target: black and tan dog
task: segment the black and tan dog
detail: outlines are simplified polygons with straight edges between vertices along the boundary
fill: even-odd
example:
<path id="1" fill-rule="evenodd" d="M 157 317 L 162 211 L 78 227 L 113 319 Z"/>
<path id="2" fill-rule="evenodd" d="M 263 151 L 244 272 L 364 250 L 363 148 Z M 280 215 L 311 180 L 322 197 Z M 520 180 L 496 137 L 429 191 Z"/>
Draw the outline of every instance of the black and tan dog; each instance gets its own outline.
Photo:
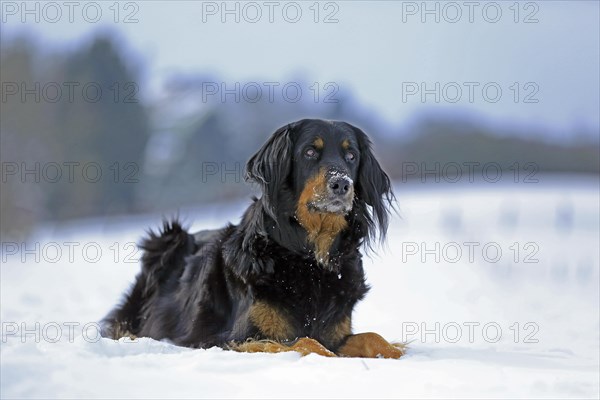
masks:
<path id="1" fill-rule="evenodd" d="M 166 222 L 158 235 L 152 232 L 143 242 L 142 270 L 123 303 L 111 312 L 103 321 L 103 335 L 110 337 L 135 336 L 169 340 L 178 345 L 206 348 L 216 346 L 250 352 L 262 351 L 273 352 L 294 350 L 304 354 L 315 353 L 330 356 L 375 357 L 398 358 L 403 354 L 401 346 L 391 344 L 375 333 L 353 334 L 351 326 L 353 307 L 367 292 L 360 251 L 364 241 L 368 247 L 378 235 L 381 240 L 385 236 L 393 195 L 389 179 L 373 155 L 369 139 L 363 131 L 347 123 L 305 119 L 279 128 L 246 165 L 246 179 L 261 185 L 262 197 L 254 200 L 245 213 L 240 224 L 194 234 L 187 233 L 177 221 Z"/>

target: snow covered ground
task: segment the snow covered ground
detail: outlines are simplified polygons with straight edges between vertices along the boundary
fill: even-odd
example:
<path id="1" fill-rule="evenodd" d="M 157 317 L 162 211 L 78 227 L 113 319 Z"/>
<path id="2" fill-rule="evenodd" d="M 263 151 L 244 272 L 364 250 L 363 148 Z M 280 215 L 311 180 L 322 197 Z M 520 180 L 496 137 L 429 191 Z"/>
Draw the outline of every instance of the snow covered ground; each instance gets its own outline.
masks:
<path id="1" fill-rule="evenodd" d="M 90 220 L 41 229 L 28 244 L 2 242 L 1 293 L 1 398 L 310 398 L 419 398 L 423 397 L 494 398 L 599 398 L 599 248 L 599 180 L 569 177 L 542 179 L 536 184 L 452 184 L 441 185 L 399 184 L 396 188 L 401 217 L 392 219 L 387 249 L 364 261 L 372 291 L 355 311 L 354 331 L 376 331 L 390 340 L 410 341 L 409 353 L 400 360 L 323 358 L 314 354 L 303 358 L 296 354 L 241 354 L 218 349 L 192 350 L 149 339 L 115 341 L 97 338 L 97 322 L 118 300 L 139 269 L 134 244 L 148 226 L 158 227 L 160 215 L 113 220 Z M 222 226 L 227 220 L 237 221 L 247 202 L 180 212 L 194 229 Z"/>

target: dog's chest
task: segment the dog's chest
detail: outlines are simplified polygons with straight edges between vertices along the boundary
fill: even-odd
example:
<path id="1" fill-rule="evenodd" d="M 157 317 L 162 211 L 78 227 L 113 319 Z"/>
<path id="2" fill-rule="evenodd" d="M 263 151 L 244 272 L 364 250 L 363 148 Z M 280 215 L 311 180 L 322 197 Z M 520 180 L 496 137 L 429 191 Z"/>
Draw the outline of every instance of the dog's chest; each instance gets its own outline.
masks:
<path id="1" fill-rule="evenodd" d="M 352 277 L 347 267 L 343 268 L 338 272 L 329 271 L 314 261 L 304 260 L 285 260 L 275 266 L 275 270 L 266 283 L 264 290 L 278 296 L 285 303 L 293 304 L 297 307 L 321 306 L 346 295 L 346 291 L 353 286 Z"/>
<path id="2" fill-rule="evenodd" d="M 260 311 L 264 312 L 263 304 L 267 304 L 278 313 L 286 324 L 277 324 L 277 326 L 285 326 L 290 329 L 287 335 L 319 337 L 320 332 L 329 332 L 335 330 L 340 323 L 348 323 L 354 304 L 367 292 L 361 265 L 348 263 L 342 265 L 339 272 L 328 271 L 316 263 L 305 259 L 288 259 L 275 266 L 275 271 L 262 279 L 260 283 L 255 285 L 255 302 L 261 305 Z M 267 320 L 272 322 L 274 311 Z"/>

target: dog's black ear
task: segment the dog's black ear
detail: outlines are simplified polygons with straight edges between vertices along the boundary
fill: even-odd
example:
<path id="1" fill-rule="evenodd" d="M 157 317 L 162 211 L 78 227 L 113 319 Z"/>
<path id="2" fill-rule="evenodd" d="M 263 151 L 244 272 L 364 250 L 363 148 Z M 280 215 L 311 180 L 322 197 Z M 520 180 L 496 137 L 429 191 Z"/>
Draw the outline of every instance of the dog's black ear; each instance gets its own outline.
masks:
<path id="1" fill-rule="evenodd" d="M 368 136 L 360 129 L 350 125 L 355 132 L 360 149 L 360 161 L 358 175 L 358 181 L 355 189 L 358 199 L 363 201 L 367 205 L 371 207 L 371 213 L 364 216 L 367 226 L 368 232 L 367 241 L 374 240 L 377 236 L 383 241 L 387 232 L 390 211 L 394 208 L 395 198 L 388 175 L 384 172 L 374 155 L 372 149 L 372 144 Z"/>
<path id="2" fill-rule="evenodd" d="M 282 127 L 275 131 L 263 146 L 250 159 L 247 163 L 245 169 L 245 179 L 250 182 L 254 182 L 260 185 L 263 195 L 262 202 L 270 216 L 276 219 L 276 209 L 277 195 L 291 171 L 293 148 L 293 133 L 299 123 L 297 122 Z"/>

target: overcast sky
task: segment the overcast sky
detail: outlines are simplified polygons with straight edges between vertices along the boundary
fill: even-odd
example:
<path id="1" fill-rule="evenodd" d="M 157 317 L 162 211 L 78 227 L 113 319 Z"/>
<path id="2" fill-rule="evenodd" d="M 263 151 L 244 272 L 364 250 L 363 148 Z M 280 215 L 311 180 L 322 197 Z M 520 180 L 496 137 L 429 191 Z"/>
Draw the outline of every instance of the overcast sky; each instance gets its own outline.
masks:
<path id="1" fill-rule="evenodd" d="M 395 124 L 400 124 L 424 109 L 441 108 L 450 112 L 474 112 L 495 123 L 537 128 L 559 137 L 577 126 L 599 132 L 599 89 L 600 14 L 598 1 L 580 1 L 496 2 L 420 2 L 367 1 L 307 2 L 256 2 L 248 6 L 241 2 L 228 2 L 227 6 L 233 13 L 223 15 L 222 2 L 166 1 L 120 2 L 116 16 L 114 2 L 80 2 L 70 10 L 61 0 L 51 7 L 42 2 L 27 3 L 32 13 L 24 14 L 20 2 L 2 2 L 2 36 L 10 37 L 21 32 L 32 32 L 45 47 L 70 48 L 99 30 L 114 30 L 125 42 L 124 54 L 132 54 L 143 67 L 145 93 L 155 93 L 164 79 L 174 72 L 212 72 L 225 82 L 248 81 L 286 83 L 301 74 L 309 82 L 335 82 L 340 88 L 352 90 L 363 104 Z M 432 90 L 422 101 L 421 92 L 423 88 Z M 423 3 L 432 12 L 424 14 Z"/>

